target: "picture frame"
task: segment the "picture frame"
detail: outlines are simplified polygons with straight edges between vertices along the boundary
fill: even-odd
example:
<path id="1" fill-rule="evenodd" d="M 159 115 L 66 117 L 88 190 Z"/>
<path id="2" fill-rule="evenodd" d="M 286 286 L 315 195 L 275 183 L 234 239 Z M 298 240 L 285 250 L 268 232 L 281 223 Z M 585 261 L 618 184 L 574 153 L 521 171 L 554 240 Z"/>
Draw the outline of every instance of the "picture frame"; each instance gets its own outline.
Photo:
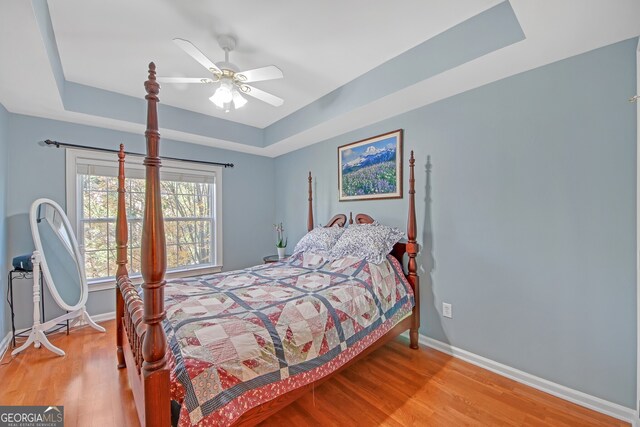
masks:
<path id="1" fill-rule="evenodd" d="M 403 128 L 347 144 L 338 147 L 338 187 L 339 201 L 368 200 L 394 199 L 403 197 L 402 185 L 403 181 L 402 157 L 403 145 Z"/>

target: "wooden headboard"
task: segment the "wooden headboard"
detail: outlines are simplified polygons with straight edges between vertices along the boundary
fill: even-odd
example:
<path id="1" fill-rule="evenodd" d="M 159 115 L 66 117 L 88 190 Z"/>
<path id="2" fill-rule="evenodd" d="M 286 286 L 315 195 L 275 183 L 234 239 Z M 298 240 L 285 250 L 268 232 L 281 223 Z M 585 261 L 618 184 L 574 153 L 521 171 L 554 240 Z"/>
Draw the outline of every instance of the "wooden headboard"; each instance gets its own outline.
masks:
<path id="1" fill-rule="evenodd" d="M 355 223 L 358 224 L 370 224 L 374 222 L 375 220 L 370 216 L 366 214 L 360 213 L 356 215 L 355 219 Z M 350 213 L 349 222 L 349 224 L 354 224 L 354 220 L 352 214 L 353 213 Z"/>

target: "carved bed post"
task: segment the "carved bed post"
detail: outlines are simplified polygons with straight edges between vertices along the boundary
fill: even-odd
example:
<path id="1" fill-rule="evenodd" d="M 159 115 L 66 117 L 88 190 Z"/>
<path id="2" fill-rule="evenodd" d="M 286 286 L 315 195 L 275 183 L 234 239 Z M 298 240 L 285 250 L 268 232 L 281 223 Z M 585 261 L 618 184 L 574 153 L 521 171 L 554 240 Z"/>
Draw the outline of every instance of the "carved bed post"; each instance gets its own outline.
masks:
<path id="1" fill-rule="evenodd" d="M 118 178 L 118 211 L 116 227 L 117 263 L 116 282 L 123 276 L 128 276 L 126 265 L 127 263 L 127 252 L 128 230 L 125 201 L 125 179 L 124 166 L 125 158 L 124 145 L 120 143 L 120 150 L 118 154 L 119 169 Z M 123 330 L 124 300 L 120 288 L 116 286 L 116 336 L 118 369 L 126 367 L 123 349 Z"/>
<path id="2" fill-rule="evenodd" d="M 148 102 L 147 127 L 145 134 L 147 145 L 147 154 L 144 160 L 146 175 L 145 209 L 144 214 L 141 249 L 144 302 L 144 312 L 143 321 L 147 326 L 142 348 L 143 358 L 143 372 L 145 404 L 145 425 L 150 426 L 169 426 L 171 422 L 170 417 L 169 374 L 166 359 L 167 341 L 162 322 L 165 317 L 164 302 L 164 277 L 166 269 L 166 253 L 163 217 L 161 210 L 159 140 L 157 109 L 159 85 L 156 81 L 155 65 L 152 61 L 149 65 L 149 79 L 144 83 L 147 94 L 145 98 Z"/>
<path id="3" fill-rule="evenodd" d="M 408 242 L 406 246 L 406 250 L 409 258 L 408 263 L 408 281 L 412 284 L 414 289 L 415 305 L 413 309 L 412 323 L 410 330 L 410 346 L 413 350 L 418 348 L 420 317 L 420 311 L 419 278 L 417 274 L 417 267 L 416 256 L 419 250 L 419 247 L 416 241 L 417 229 L 415 207 L 415 185 L 414 166 L 415 162 L 413 150 L 412 149 L 409 162 L 410 169 L 409 184 L 409 208 L 407 228 L 407 232 Z"/>
<path id="4" fill-rule="evenodd" d="M 313 209 L 312 204 L 312 178 L 311 171 L 309 171 L 308 180 L 308 221 L 307 228 L 308 226 L 308 231 L 311 231 L 314 227 Z"/>

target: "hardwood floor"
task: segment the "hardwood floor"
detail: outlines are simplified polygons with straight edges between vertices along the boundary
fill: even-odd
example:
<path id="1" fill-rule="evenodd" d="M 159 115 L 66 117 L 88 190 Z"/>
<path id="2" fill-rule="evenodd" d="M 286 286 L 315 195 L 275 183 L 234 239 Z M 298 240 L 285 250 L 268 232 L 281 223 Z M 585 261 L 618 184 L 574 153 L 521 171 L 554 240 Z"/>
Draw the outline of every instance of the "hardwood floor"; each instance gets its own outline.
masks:
<path id="1" fill-rule="evenodd" d="M 559 399 L 431 349 L 410 350 L 405 338 L 398 338 L 306 395 L 262 424 L 263 427 L 288 425 L 303 426 L 378 426 L 452 426 L 471 425 L 494 426 L 621 426 L 629 424 Z M 125 371 L 116 369 L 115 341 L 115 322 L 109 321 L 102 324 L 108 329 L 106 335 L 87 328 L 72 330 L 71 335 L 59 334 L 51 336 L 51 342 L 68 352 L 65 357 L 59 357 L 46 350 L 31 348 L 12 359 L 8 351 L 0 367 L 0 405 L 65 405 L 65 426 L 139 426 Z"/>

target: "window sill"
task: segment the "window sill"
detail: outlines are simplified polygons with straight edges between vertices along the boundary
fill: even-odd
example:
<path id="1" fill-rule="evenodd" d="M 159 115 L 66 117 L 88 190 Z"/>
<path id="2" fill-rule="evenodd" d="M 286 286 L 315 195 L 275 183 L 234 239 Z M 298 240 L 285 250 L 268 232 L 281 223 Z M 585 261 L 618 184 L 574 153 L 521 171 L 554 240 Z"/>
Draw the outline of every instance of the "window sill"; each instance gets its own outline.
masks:
<path id="1" fill-rule="evenodd" d="M 222 272 L 222 266 L 207 266 L 205 267 L 170 271 L 165 274 L 165 279 L 167 280 L 212 274 Z M 88 292 L 94 292 L 115 289 L 116 285 L 115 278 L 111 277 L 106 279 L 96 279 L 88 282 Z M 140 274 L 131 276 L 131 280 L 134 285 L 142 284 L 143 280 Z"/>

